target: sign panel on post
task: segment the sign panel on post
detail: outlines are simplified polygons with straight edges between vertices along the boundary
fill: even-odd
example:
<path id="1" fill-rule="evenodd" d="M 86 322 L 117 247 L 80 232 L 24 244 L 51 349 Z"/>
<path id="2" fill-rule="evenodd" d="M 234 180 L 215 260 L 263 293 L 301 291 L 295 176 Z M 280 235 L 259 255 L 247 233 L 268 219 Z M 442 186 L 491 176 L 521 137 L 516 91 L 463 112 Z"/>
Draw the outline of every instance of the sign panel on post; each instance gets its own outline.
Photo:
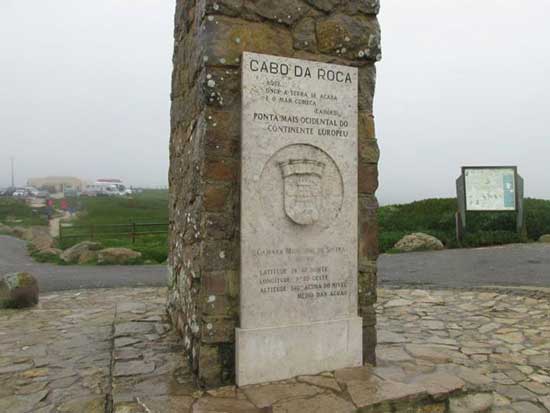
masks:
<path id="1" fill-rule="evenodd" d="M 517 211 L 516 177 L 517 172 L 515 167 L 464 167 L 463 171 L 465 191 L 466 211 Z"/>

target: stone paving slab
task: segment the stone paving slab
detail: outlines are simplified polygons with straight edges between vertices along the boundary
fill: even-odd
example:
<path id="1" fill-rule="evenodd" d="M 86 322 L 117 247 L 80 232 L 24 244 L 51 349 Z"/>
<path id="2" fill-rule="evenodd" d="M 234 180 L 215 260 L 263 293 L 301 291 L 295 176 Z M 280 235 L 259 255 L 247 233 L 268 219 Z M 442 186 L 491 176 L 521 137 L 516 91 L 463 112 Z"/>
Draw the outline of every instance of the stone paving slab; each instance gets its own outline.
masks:
<path id="1" fill-rule="evenodd" d="M 384 374 L 398 380 L 414 372 L 419 374 L 414 381 L 442 372 L 453 374 L 464 381 L 466 388 L 482 389 L 493 393 L 495 402 L 494 412 L 550 412 L 550 300 L 541 297 L 538 292 L 523 291 L 519 294 L 503 294 L 499 291 L 489 292 L 447 290 L 435 291 L 396 289 L 379 290 L 378 319 L 378 343 L 377 352 L 379 369 L 386 369 Z"/>
<path id="2" fill-rule="evenodd" d="M 550 412 L 550 304 L 548 300 L 521 295 L 462 291 L 381 290 L 378 307 L 379 333 L 379 366 L 340 370 L 276 383 L 238 388 L 231 386 L 207 391 L 196 388 L 189 373 L 181 342 L 171 330 L 164 313 L 166 290 L 154 288 L 91 290 L 44 295 L 38 307 L 28 310 L 0 310 L 0 412 L 18 413 L 87 412 L 95 413 L 206 412 L 328 412 L 464 412 L 487 411 L 494 403 L 493 412 Z"/>

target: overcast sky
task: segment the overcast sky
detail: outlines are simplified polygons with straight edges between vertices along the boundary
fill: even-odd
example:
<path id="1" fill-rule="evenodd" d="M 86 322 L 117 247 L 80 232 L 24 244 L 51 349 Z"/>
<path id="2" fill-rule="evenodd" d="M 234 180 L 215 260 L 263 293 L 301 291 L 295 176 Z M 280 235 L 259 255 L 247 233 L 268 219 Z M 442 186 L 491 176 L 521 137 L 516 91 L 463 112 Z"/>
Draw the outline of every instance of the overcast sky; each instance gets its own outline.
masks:
<path id="1" fill-rule="evenodd" d="M 378 136 L 382 152 L 379 198 L 383 204 L 454 195 L 454 183 L 462 164 L 516 164 L 526 181 L 526 195 L 550 199 L 550 82 L 550 27 L 547 23 L 550 7 L 549 0 L 382 0 L 383 59 L 378 68 L 378 82 L 375 106 Z M 0 187 L 9 185 L 9 156 L 16 156 L 16 183 L 22 185 L 31 176 L 71 175 L 93 180 L 100 177 L 118 177 L 133 185 L 165 186 L 167 181 L 169 125 L 169 106 L 174 0 L 95 0 L 90 2 L 70 0 L 0 0 Z"/>

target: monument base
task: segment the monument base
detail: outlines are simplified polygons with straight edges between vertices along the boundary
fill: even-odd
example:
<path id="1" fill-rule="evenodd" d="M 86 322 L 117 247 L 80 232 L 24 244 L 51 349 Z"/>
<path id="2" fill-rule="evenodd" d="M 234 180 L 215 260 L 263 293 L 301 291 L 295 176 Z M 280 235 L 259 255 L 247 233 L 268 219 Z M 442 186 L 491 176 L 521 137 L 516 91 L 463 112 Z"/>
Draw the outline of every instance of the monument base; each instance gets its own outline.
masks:
<path id="1" fill-rule="evenodd" d="M 236 329 L 236 381 L 238 386 L 288 379 L 300 375 L 309 375 L 342 368 L 362 366 L 362 318 L 356 317 L 347 319 L 318 322 L 312 324 L 253 329 Z"/>

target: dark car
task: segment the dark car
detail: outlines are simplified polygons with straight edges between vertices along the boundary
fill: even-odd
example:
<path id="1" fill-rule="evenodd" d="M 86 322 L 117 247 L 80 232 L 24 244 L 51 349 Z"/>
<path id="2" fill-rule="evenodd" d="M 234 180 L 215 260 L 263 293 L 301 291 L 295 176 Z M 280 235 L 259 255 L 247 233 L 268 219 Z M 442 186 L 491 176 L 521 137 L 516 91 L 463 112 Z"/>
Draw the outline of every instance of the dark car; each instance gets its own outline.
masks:
<path id="1" fill-rule="evenodd" d="M 10 187 L 2 190 L 0 190 L 0 196 L 13 196 L 14 192 L 18 189 L 14 187 Z"/>

